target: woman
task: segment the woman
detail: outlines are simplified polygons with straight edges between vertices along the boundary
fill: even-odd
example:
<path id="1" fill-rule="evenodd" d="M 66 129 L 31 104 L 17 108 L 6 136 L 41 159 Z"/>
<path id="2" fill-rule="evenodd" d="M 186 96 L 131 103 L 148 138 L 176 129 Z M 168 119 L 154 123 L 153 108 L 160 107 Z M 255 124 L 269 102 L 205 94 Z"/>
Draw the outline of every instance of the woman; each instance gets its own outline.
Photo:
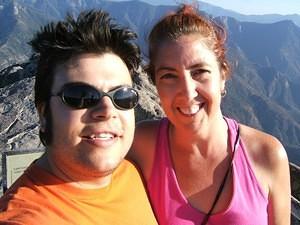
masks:
<path id="1" fill-rule="evenodd" d="M 157 89 L 162 105 L 167 117 L 159 121 L 144 121 L 137 126 L 135 140 L 133 146 L 134 151 L 131 156 L 140 165 L 145 177 L 151 201 L 160 224 L 177 225 L 200 224 L 220 225 L 227 224 L 239 225 L 290 224 L 290 187 L 288 162 L 286 153 L 280 142 L 275 138 L 267 134 L 223 117 L 220 106 L 222 96 L 226 94 L 226 81 L 229 76 L 229 67 L 225 55 L 225 32 L 222 28 L 203 16 L 199 15 L 193 7 L 184 4 L 177 12 L 166 16 L 154 26 L 149 37 L 149 73 Z"/>

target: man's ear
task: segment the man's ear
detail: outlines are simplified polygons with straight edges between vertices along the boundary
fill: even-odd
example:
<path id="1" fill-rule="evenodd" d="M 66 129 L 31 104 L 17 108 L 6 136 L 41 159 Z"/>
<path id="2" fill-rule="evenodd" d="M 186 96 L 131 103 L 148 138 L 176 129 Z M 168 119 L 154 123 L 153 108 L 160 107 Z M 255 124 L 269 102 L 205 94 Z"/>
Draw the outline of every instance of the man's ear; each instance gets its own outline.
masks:
<path id="1" fill-rule="evenodd" d="M 40 131 L 45 132 L 46 124 L 45 112 L 46 104 L 44 103 L 40 103 L 37 107 L 38 113 L 40 124 Z"/>

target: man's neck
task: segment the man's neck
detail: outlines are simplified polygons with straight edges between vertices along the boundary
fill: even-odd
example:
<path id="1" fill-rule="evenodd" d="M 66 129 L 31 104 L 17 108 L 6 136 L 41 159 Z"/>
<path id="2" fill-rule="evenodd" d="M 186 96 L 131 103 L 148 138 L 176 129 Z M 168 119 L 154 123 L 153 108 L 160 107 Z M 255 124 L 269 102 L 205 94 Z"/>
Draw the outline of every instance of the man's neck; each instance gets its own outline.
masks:
<path id="1" fill-rule="evenodd" d="M 106 173 L 108 174 L 103 174 L 100 176 L 90 176 L 90 179 L 87 173 L 85 177 L 80 178 L 77 172 L 76 176 L 73 176 L 72 173 L 64 172 L 66 171 L 62 168 L 58 166 L 50 159 L 49 158 L 47 152 L 41 157 L 41 158 L 36 161 L 36 165 L 44 169 L 50 173 L 56 176 L 70 185 L 81 189 L 93 189 L 102 188 L 108 186 L 111 182 L 112 172 Z"/>

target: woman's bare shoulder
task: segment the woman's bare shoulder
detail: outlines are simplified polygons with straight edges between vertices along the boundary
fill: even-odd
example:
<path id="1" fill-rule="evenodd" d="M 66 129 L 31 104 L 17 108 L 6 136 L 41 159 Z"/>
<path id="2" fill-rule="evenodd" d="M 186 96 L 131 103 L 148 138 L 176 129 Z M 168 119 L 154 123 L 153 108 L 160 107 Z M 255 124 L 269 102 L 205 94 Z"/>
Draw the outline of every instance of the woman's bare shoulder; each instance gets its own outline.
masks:
<path id="1" fill-rule="evenodd" d="M 257 179 L 268 196 L 269 202 L 268 210 L 269 218 L 272 224 L 287 224 L 290 218 L 290 178 L 288 158 L 285 150 L 283 146 L 277 138 L 264 132 L 249 127 L 241 124 L 241 136 L 251 163 L 253 165 L 253 169 Z"/>
<path id="2" fill-rule="evenodd" d="M 260 162 L 264 165 L 270 167 L 276 166 L 276 164 L 282 160 L 287 160 L 287 155 L 285 150 L 283 146 L 279 140 L 275 137 L 262 131 L 250 127 L 245 125 L 240 125 L 241 131 L 241 137 L 247 148 L 248 153 L 250 157 L 256 161 Z"/>
<path id="3" fill-rule="evenodd" d="M 157 132 L 158 132 L 160 120 L 144 120 L 146 121 L 141 121 L 136 124 L 135 134 L 132 146 L 128 154 L 128 159 L 135 162 L 142 170 L 143 173 L 146 179 L 150 176 L 150 172 L 152 168 L 152 165 L 155 151 Z"/>
<path id="4" fill-rule="evenodd" d="M 271 135 L 256 129 L 243 125 L 241 125 L 241 137 L 246 149 L 247 154 L 256 176 L 259 182 L 267 193 L 269 193 L 273 187 L 277 186 L 278 184 L 275 185 L 274 182 L 279 182 L 280 180 L 283 182 L 289 182 L 285 181 L 289 176 L 289 172 L 288 159 L 287 154 L 283 146 L 279 140 L 275 137 Z"/>
<path id="5" fill-rule="evenodd" d="M 159 125 L 161 121 L 162 120 L 141 120 L 143 121 L 139 121 L 136 125 L 136 135 L 156 135 Z"/>

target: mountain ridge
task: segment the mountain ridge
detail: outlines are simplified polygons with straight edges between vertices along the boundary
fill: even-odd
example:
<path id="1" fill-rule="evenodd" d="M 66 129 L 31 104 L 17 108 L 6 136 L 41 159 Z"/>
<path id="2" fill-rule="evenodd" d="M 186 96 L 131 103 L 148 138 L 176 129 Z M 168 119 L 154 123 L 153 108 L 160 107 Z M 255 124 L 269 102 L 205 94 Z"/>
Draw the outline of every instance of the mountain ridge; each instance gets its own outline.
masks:
<path id="1" fill-rule="evenodd" d="M 253 22 L 242 22 L 230 17 L 219 16 L 217 19 L 226 26 L 229 32 L 227 45 L 228 49 L 228 56 L 232 65 L 232 78 L 227 82 L 228 94 L 224 99 L 222 105 L 224 115 L 232 117 L 243 123 L 265 131 L 277 137 L 284 145 L 288 151 L 290 159 L 300 165 L 300 99 L 298 94 L 300 85 L 300 56 L 296 53 L 300 52 L 300 28 L 290 21 L 283 21 L 270 24 L 264 24 Z M 0 65 L 0 92 L 8 99 L 0 98 L 0 104 L 2 111 L 0 117 L 1 121 L 11 121 L 3 124 L 0 130 L 3 137 L 0 142 L 2 149 L 12 150 L 18 147 L 26 146 L 18 132 L 20 132 L 22 124 L 30 128 L 29 121 L 35 123 L 34 128 L 28 132 L 33 138 L 37 138 L 37 119 L 33 113 L 34 109 L 31 100 L 20 102 L 18 98 L 22 94 L 14 95 L 11 90 L 22 89 L 33 82 L 34 68 L 34 58 L 30 58 L 31 52 L 27 44 L 34 31 L 38 30 L 39 26 L 50 20 L 57 20 L 63 17 L 66 11 L 72 11 L 76 15 L 83 7 L 94 8 L 102 8 L 108 11 L 119 22 L 134 29 L 139 35 L 138 43 L 141 45 L 145 61 L 147 61 L 147 52 L 146 37 L 152 25 L 166 13 L 174 9 L 174 6 L 154 6 L 139 1 L 117 2 L 98 0 L 80 0 L 77 6 L 77 1 L 67 0 L 63 2 L 57 0 L 47 1 L 16 0 L 9 6 L 10 1 L 1 1 L 0 2 L 3 6 L 0 12 L 0 17 L 6 14 L 12 18 L 8 20 L 0 20 L 0 27 L 9 27 L 0 37 L 0 62 L 6 62 Z M 21 104 L 20 108 L 29 110 L 20 115 L 9 106 Z M 33 139 L 33 145 L 37 145 L 37 141 Z M 25 115 L 35 117 L 29 119 Z"/>

